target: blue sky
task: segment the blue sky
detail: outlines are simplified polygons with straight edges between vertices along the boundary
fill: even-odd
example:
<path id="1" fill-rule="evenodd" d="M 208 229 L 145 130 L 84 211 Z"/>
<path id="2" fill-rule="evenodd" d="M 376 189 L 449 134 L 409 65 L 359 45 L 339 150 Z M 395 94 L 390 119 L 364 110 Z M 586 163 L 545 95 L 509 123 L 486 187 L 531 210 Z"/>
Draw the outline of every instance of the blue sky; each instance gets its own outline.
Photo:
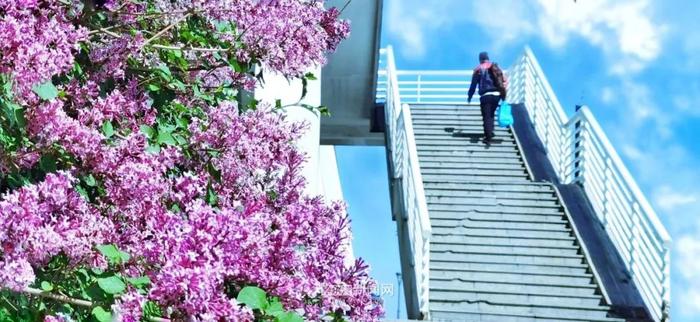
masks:
<path id="1" fill-rule="evenodd" d="M 575 104 L 589 105 L 674 239 L 673 248 L 672 314 L 675 321 L 700 321 L 700 146 L 696 141 L 700 135 L 700 22 L 697 18 L 700 2 L 684 0 L 580 0 L 514 0 L 475 1 L 456 0 L 385 0 L 382 43 L 394 45 L 399 69 L 470 69 L 475 65 L 478 51 L 488 50 L 494 60 L 507 67 L 522 53 L 525 45 L 531 46 L 567 113 L 572 115 Z M 353 218 L 356 254 L 366 258 L 375 269 L 375 276 L 382 282 L 395 282 L 394 272 L 399 270 L 394 226 L 390 219 L 386 168 L 383 149 L 368 147 L 337 147 L 344 192 Z M 395 318 L 396 298 L 387 298 L 388 317 Z"/>

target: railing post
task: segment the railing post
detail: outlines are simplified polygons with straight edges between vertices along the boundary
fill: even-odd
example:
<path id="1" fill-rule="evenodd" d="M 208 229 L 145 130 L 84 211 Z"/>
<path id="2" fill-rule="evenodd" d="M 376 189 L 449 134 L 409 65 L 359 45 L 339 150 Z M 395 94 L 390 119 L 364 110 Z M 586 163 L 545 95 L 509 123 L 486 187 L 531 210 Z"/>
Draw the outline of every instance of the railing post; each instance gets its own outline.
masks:
<path id="1" fill-rule="evenodd" d="M 612 182 L 612 178 L 613 174 L 611 168 L 612 167 L 610 158 L 605 158 L 603 182 L 604 180 L 603 189 L 603 225 L 606 229 L 608 225 L 608 221 L 611 211 L 611 204 Z"/>
<path id="2" fill-rule="evenodd" d="M 417 97 L 417 102 L 419 103 L 421 102 L 422 88 L 422 75 L 418 75 L 417 78 L 417 89 L 416 93 Z"/>
<path id="3" fill-rule="evenodd" d="M 671 261 L 670 254 L 670 246 L 668 242 L 663 244 L 663 259 L 662 274 L 663 278 L 662 285 L 662 312 L 661 321 L 663 322 L 670 321 L 670 309 L 671 286 L 671 272 L 670 265 Z"/>
<path id="4" fill-rule="evenodd" d="M 637 274 L 635 266 L 639 245 L 639 235 L 642 233 L 638 231 L 640 226 L 640 211 L 638 203 L 634 202 L 633 206 L 632 221 L 630 231 L 632 232 L 631 236 L 629 254 L 629 270 L 633 279 Z"/>

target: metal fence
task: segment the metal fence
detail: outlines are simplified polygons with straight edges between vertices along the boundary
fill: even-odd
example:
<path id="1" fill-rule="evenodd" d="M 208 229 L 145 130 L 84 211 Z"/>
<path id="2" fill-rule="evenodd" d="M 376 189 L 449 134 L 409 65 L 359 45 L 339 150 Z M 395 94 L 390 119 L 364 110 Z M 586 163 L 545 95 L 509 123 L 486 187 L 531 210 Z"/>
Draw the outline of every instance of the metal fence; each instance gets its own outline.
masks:
<path id="1" fill-rule="evenodd" d="M 670 236 L 631 175 L 588 107 L 581 108 L 572 117 L 568 118 L 531 50 L 527 47 L 524 54 L 506 73 L 509 79 L 509 101 L 513 103 L 524 103 L 536 132 L 546 148 L 547 155 L 562 183 L 578 183 L 582 185 L 600 220 L 622 258 L 654 319 L 658 321 L 668 320 L 670 308 Z M 417 225 L 427 224 L 422 232 L 429 232 L 429 222 L 424 197 L 415 196 L 423 191 L 415 152 L 409 110 L 401 103 L 438 104 L 465 104 L 472 71 L 397 71 L 391 47 L 384 50 L 380 61 L 386 66 L 380 72 L 377 99 L 386 102 L 388 131 L 392 132 L 389 144 L 397 147 L 400 173 L 393 174 L 406 177 L 408 190 L 406 207 L 417 205 L 414 210 L 408 209 L 408 214 L 415 213 Z M 424 234 L 413 236 L 415 243 L 429 243 Z M 426 252 L 421 252 L 417 262 L 427 260 Z M 424 264 L 426 270 L 418 272 L 425 275 L 427 284 L 428 264 Z M 427 304 L 427 290 L 424 296 Z"/>
<path id="2" fill-rule="evenodd" d="M 381 49 L 386 65 L 384 72 L 383 89 L 385 104 L 385 114 L 387 126 L 387 145 L 390 155 L 392 172 L 391 177 L 398 185 L 397 190 L 400 195 L 399 219 L 406 228 L 412 255 L 410 265 L 411 271 L 403 273 L 409 275 L 413 280 L 416 290 L 415 298 L 410 301 L 417 304 L 414 315 L 418 318 L 427 318 L 429 314 L 429 263 L 431 228 L 430 223 L 418 158 L 409 104 L 403 104 L 398 83 L 392 48 Z"/>

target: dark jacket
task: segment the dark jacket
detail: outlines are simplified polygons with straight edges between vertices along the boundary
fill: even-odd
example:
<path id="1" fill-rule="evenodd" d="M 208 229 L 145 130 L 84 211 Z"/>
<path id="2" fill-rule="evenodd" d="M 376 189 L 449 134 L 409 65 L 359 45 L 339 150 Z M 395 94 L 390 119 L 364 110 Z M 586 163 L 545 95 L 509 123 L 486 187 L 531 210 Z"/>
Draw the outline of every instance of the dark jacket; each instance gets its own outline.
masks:
<path id="1" fill-rule="evenodd" d="M 488 70 L 492 66 L 492 62 L 487 61 L 475 67 L 472 77 L 470 88 L 468 94 L 468 99 L 470 102 L 476 90 L 477 85 L 481 83 L 481 70 Z M 482 88 L 479 86 L 479 92 L 478 92 L 480 96 L 488 92 L 497 91 L 496 85 L 492 85 L 491 87 L 487 88 Z"/>

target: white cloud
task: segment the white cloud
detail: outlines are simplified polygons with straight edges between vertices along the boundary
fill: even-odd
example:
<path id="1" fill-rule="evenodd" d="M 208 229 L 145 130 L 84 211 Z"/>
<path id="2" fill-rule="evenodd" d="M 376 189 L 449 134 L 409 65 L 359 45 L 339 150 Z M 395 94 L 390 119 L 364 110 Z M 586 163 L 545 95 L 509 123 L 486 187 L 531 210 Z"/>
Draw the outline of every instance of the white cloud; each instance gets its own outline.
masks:
<path id="1" fill-rule="evenodd" d="M 540 38 L 552 48 L 560 48 L 566 45 L 572 38 L 579 37 L 602 50 L 612 64 L 611 73 L 622 74 L 638 72 L 658 57 L 661 47 L 662 37 L 667 27 L 654 22 L 649 0 L 587 0 L 578 2 L 558 0 L 507 0 L 497 1 L 421 0 L 388 0 L 388 29 L 392 36 L 399 39 L 402 53 L 412 58 L 423 58 L 426 52 L 427 40 L 448 28 L 461 23 L 468 22 L 478 25 L 491 38 L 492 46 L 497 49 L 516 40 L 531 38 Z"/>
<path id="2" fill-rule="evenodd" d="M 537 19 L 544 38 L 552 47 L 564 46 L 574 36 L 582 37 L 592 44 L 602 49 L 611 61 L 615 62 L 611 71 L 618 74 L 633 73 L 641 70 L 650 62 L 656 59 L 660 53 L 662 36 L 666 27 L 655 24 L 652 20 L 649 0 L 631 0 L 627 1 L 619 0 L 615 1 L 607 0 L 566 1 L 556 0 L 537 0 L 543 11 Z"/>
<path id="3" fill-rule="evenodd" d="M 451 7 L 457 5 L 460 1 L 446 0 L 428 5 L 423 2 L 415 0 L 389 0 L 387 9 L 387 27 L 390 34 L 394 37 L 398 38 L 401 47 L 399 53 L 405 57 L 415 59 L 424 57 L 427 52 L 427 48 L 428 44 L 426 36 L 439 30 L 444 27 L 456 22 L 456 20 L 449 20 L 455 17 L 449 14 Z"/>
<path id="4" fill-rule="evenodd" d="M 654 197 L 656 205 L 661 209 L 667 212 L 671 213 L 678 209 L 678 207 L 685 206 L 697 203 L 700 199 L 697 193 L 693 192 L 683 192 L 675 190 L 669 186 L 662 186 L 655 191 Z"/>
<path id="5" fill-rule="evenodd" d="M 609 105 L 615 101 L 615 92 L 613 88 L 609 86 L 605 86 L 601 91 L 601 98 L 602 102 Z"/>

